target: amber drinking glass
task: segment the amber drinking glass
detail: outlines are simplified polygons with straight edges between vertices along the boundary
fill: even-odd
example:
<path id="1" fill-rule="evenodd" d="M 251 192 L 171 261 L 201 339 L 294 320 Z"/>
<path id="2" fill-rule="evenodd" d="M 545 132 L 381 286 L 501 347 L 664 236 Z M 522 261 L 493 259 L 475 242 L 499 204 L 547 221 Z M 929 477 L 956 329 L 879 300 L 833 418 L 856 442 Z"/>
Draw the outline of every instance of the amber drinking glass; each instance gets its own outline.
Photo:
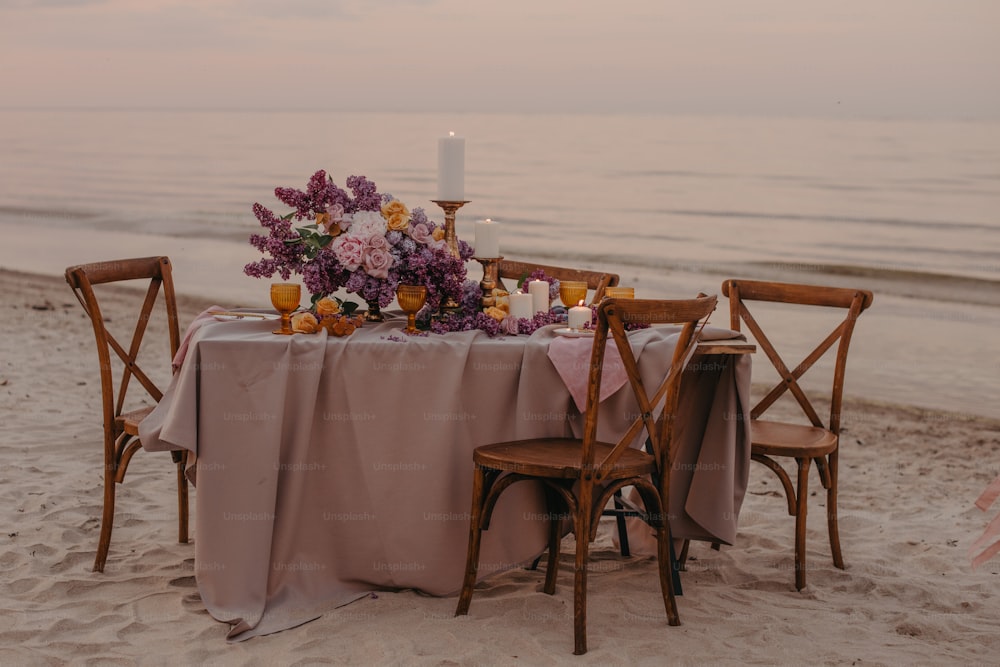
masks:
<path id="1" fill-rule="evenodd" d="M 560 281 L 559 286 L 559 293 L 561 301 L 566 308 L 570 308 L 576 306 L 582 301 L 586 302 L 587 290 L 587 283 L 582 281 Z"/>
<path id="2" fill-rule="evenodd" d="M 604 294 L 605 298 L 611 298 L 634 299 L 635 297 L 634 287 L 606 287 Z"/>
<path id="3" fill-rule="evenodd" d="M 272 304 L 281 316 L 281 327 L 272 332 L 276 334 L 292 335 L 293 331 L 290 322 L 290 315 L 300 306 L 301 292 L 300 284 L 284 283 L 275 283 L 270 286 L 270 295 Z"/>
<path id="4" fill-rule="evenodd" d="M 427 288 L 423 286 L 399 285 L 397 289 L 397 300 L 402 310 L 407 316 L 407 323 L 405 331 L 408 333 L 416 333 L 415 316 L 425 304 L 427 295 Z"/>

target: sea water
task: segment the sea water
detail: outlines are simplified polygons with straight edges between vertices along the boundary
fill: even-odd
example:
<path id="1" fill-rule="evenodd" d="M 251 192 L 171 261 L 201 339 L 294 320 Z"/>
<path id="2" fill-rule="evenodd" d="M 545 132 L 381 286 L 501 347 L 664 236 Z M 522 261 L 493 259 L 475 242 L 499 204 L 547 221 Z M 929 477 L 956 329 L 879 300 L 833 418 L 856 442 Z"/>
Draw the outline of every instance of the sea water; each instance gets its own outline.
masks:
<path id="1" fill-rule="evenodd" d="M 55 272 L 72 263 L 137 254 L 171 254 L 180 288 L 249 303 L 264 301 L 265 285 L 241 276 L 242 264 L 258 257 L 245 239 L 260 229 L 250 210 L 254 201 L 287 213 L 273 195 L 275 186 L 303 187 L 314 170 L 325 169 L 342 187 L 348 175 L 361 174 L 412 207 L 423 206 L 434 220 L 443 219 L 436 205 L 436 139 L 451 130 L 466 138 L 466 205 L 458 215 L 458 236 L 473 242 L 473 220 L 489 217 L 502 223 L 501 250 L 506 257 L 618 272 L 624 284 L 640 284 L 639 297 L 679 297 L 717 289 L 723 277 L 743 277 L 863 287 L 876 292 L 875 306 L 858 323 L 848 379 L 848 394 L 999 417 L 1000 353 L 1000 123 L 985 121 L 914 121 L 897 119 L 757 118 L 642 115 L 562 115 L 102 110 L 1 110 L 0 115 L 0 267 Z M 790 337 L 804 346 L 825 333 L 817 317 L 782 319 Z M 724 300 L 712 324 L 728 324 Z"/>

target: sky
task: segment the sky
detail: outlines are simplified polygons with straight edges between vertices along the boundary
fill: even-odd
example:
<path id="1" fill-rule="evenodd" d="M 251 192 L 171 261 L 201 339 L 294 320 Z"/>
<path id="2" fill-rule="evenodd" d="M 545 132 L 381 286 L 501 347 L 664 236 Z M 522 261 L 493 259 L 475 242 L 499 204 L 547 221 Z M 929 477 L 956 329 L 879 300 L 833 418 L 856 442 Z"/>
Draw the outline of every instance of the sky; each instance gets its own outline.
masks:
<path id="1" fill-rule="evenodd" d="M 367 111 L 670 113 L 1000 119 L 1000 0 L 0 0 L 0 107 L 103 107 L 210 109 L 311 109 Z"/>

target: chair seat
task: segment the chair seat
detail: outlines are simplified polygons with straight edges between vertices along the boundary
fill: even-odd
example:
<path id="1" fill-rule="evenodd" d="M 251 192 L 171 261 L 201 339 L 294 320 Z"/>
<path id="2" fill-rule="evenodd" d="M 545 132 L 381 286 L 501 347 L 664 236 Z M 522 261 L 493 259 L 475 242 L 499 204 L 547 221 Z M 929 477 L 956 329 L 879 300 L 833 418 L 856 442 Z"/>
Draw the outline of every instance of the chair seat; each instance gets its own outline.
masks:
<path id="1" fill-rule="evenodd" d="M 753 420 L 751 424 L 752 452 L 756 454 L 802 458 L 813 458 L 829 454 L 837 448 L 838 436 L 823 428 L 798 424 L 760 420 Z"/>
<path id="2" fill-rule="evenodd" d="M 570 479 L 580 478 L 582 441 L 570 438 L 541 438 L 499 443 L 478 447 L 474 452 L 474 462 L 483 467 L 535 476 Z M 654 469 L 654 458 L 640 449 L 626 449 L 605 475 L 604 479 L 619 479 L 650 474 Z M 603 442 L 596 442 L 594 460 L 600 461 L 611 452 L 614 446 Z"/>
<path id="3" fill-rule="evenodd" d="M 116 418 L 116 424 L 123 429 L 124 432 L 134 436 L 138 436 L 138 426 L 141 421 L 152 412 L 154 406 L 148 406 L 143 408 L 123 413 Z"/>

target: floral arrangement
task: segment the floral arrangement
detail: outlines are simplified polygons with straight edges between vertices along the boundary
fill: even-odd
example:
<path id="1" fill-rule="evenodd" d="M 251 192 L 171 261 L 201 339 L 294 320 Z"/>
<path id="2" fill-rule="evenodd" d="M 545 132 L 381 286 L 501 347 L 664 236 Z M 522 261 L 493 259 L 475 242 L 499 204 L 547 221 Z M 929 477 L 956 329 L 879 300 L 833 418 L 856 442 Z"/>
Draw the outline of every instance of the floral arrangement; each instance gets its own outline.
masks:
<path id="1" fill-rule="evenodd" d="M 466 276 L 465 263 L 473 254 L 471 246 L 459 240 L 460 257 L 453 256 L 444 239 L 444 230 L 428 218 L 421 208 L 411 210 L 390 195 L 379 193 L 375 184 L 363 176 L 351 176 L 345 181 L 350 194 L 336 185 L 324 170 L 318 170 L 309 180 L 305 191 L 280 187 L 275 189 L 275 198 L 295 210 L 281 217 L 259 203 L 254 203 L 253 212 L 267 234 L 252 234 L 249 242 L 265 255 L 263 259 L 247 264 L 244 270 L 247 275 L 262 278 L 280 274 L 285 281 L 293 274 L 301 275 L 314 304 L 340 289 L 356 294 L 371 306 L 386 307 L 393 299 L 399 284 L 425 285 L 428 293 L 427 306 L 436 310 L 444 300 L 462 298 Z M 294 229 L 293 221 L 304 221 L 309 223 Z"/>
<path id="2" fill-rule="evenodd" d="M 472 247 L 460 240 L 458 258 L 452 254 L 444 238 L 444 229 L 428 218 L 421 207 L 412 210 L 389 194 L 379 193 L 375 184 L 363 176 L 349 176 L 344 190 L 321 169 L 310 177 L 305 190 L 278 186 L 274 192 L 276 198 L 293 210 L 280 216 L 258 202 L 253 205 L 253 213 L 267 234 L 252 234 L 249 242 L 265 256 L 244 266 L 248 276 L 266 278 L 278 274 L 285 281 L 293 274 L 302 275 L 303 283 L 312 296 L 312 310 L 296 319 L 297 330 L 313 332 L 325 327 L 332 335 L 349 335 L 363 321 L 352 314 L 357 305 L 331 296 L 340 289 L 357 295 L 372 307 L 384 308 L 392 302 L 399 284 L 427 287 L 426 305 L 416 317 L 422 327 L 436 333 L 479 329 L 491 336 L 530 334 L 542 326 L 563 322 L 565 315 L 561 306 L 527 319 L 513 317 L 503 301 L 483 312 L 480 307 L 480 284 L 466 279 L 465 263 L 473 257 Z M 559 281 L 538 270 L 520 280 L 544 280 L 550 283 L 550 302 L 558 297 Z M 460 308 L 440 314 L 442 303 L 460 303 Z"/>

